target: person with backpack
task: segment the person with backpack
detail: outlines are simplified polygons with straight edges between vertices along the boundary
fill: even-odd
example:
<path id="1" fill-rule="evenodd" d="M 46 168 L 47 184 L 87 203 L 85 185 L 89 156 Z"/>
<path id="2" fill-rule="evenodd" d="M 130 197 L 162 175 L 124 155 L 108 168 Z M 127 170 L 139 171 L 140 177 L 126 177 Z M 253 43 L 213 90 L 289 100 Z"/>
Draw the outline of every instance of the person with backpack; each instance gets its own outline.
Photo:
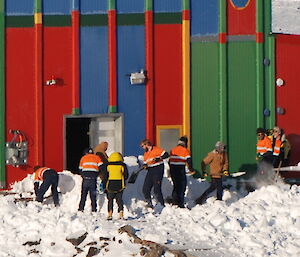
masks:
<path id="1" fill-rule="evenodd" d="M 107 219 L 112 221 L 113 209 L 113 202 L 115 198 L 118 206 L 119 219 L 124 219 L 124 213 L 123 200 L 122 198 L 125 187 L 125 182 L 128 177 L 128 170 L 126 164 L 124 163 L 123 156 L 118 152 L 114 152 L 108 157 L 108 162 L 105 166 L 105 170 L 104 175 L 106 178 L 105 180 L 107 181 L 105 186 L 108 202 L 108 215 Z"/>

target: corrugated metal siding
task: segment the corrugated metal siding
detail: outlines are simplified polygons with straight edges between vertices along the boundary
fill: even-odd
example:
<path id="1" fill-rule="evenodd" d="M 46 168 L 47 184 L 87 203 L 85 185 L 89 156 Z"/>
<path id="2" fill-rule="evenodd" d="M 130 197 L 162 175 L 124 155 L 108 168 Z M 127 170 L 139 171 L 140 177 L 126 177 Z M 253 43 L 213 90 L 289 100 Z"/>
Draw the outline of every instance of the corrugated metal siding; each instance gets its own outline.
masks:
<path id="1" fill-rule="evenodd" d="M 65 1 L 59 0 L 43 0 L 42 3 L 43 13 L 46 14 L 64 14 L 66 15 L 71 13 L 72 1 L 70 0 L 63 0 Z"/>
<path id="2" fill-rule="evenodd" d="M 43 118 L 44 122 L 43 126 L 44 136 L 44 145 L 43 149 L 44 155 L 44 165 L 48 166 L 59 171 L 63 169 L 63 160 L 64 154 L 62 145 L 64 141 L 63 134 L 63 115 L 72 113 L 72 40 L 71 27 L 49 27 L 44 29 L 44 47 L 43 51 L 44 61 L 44 80 L 50 79 L 53 74 L 55 76 L 61 81 L 59 85 L 53 86 L 45 86 L 43 91 L 44 95 L 43 109 L 44 113 Z"/>
<path id="3" fill-rule="evenodd" d="M 191 34 L 192 36 L 199 35 L 207 35 L 218 34 L 218 0 L 191 0 Z"/>
<path id="4" fill-rule="evenodd" d="M 145 136 L 145 85 L 130 85 L 130 82 L 128 74 L 139 71 L 141 69 L 145 69 L 145 31 L 144 26 L 118 26 L 117 35 L 117 50 L 118 54 L 117 58 L 118 66 L 117 76 L 118 82 L 118 102 L 117 106 L 118 112 L 124 113 L 125 137 L 125 155 L 133 155 L 142 154 L 141 148 L 139 147 L 139 143 Z"/>
<path id="5" fill-rule="evenodd" d="M 5 10 L 7 15 L 32 15 L 34 12 L 34 0 L 6 0 L 5 3 Z"/>
<path id="6" fill-rule="evenodd" d="M 153 8 L 154 12 L 181 12 L 182 10 L 182 0 L 154 0 L 153 3 Z"/>
<path id="7" fill-rule="evenodd" d="M 87 0 L 81 0 L 80 3 L 80 10 L 82 14 L 91 14 L 102 13 L 106 13 L 108 8 L 108 0 L 103 1 Z"/>
<path id="8" fill-rule="evenodd" d="M 107 27 L 81 27 L 80 38 L 80 49 L 81 53 L 80 57 L 81 71 L 80 75 L 81 79 L 81 114 L 107 113 L 108 109 L 108 34 Z"/>
<path id="9" fill-rule="evenodd" d="M 300 160 L 300 132 L 299 111 L 300 86 L 299 85 L 299 70 L 298 68 L 300 56 L 300 36 L 290 35 L 277 35 L 276 42 L 276 78 L 280 78 L 284 80 L 284 85 L 281 87 L 276 87 L 276 107 L 283 107 L 285 110 L 285 114 L 276 116 L 277 124 L 284 129 L 292 146 L 291 157 L 291 164 L 296 165 Z"/>
<path id="10" fill-rule="evenodd" d="M 243 169 L 245 164 L 249 170 L 250 165 L 255 165 L 256 143 L 256 69 L 256 46 L 254 42 L 230 42 L 228 45 L 228 132 L 229 140 L 228 144 L 229 148 L 230 170 L 233 172 Z"/>
<path id="11" fill-rule="evenodd" d="M 170 24 L 166 25 L 155 25 L 154 30 L 154 63 L 155 91 L 155 125 L 182 125 L 183 120 L 182 113 L 182 93 L 183 95 L 182 86 L 182 32 L 182 26 L 175 24 Z"/>
<path id="12" fill-rule="evenodd" d="M 116 3 L 116 9 L 118 13 L 143 13 L 145 8 L 144 7 L 144 2 L 146 1 L 136 0 L 117 0 Z"/>
<path id="13" fill-rule="evenodd" d="M 219 140 L 219 99 L 218 76 L 218 43 L 192 43 L 191 46 L 191 125 L 192 145 L 192 149 L 194 165 L 196 169 L 200 169 L 200 163 L 207 153 L 212 150 L 216 141 Z"/>
<path id="14" fill-rule="evenodd" d="M 228 16 L 228 26 L 227 30 L 229 35 L 246 35 L 255 34 L 256 30 L 256 4 L 255 0 L 249 0 L 249 1 L 248 5 L 244 8 L 242 9 L 238 9 L 238 8 L 234 6 L 232 2 L 228 2 L 227 10 Z M 236 1 L 236 4 L 240 4 L 236 6 L 242 5 L 242 1 Z"/>
<path id="15" fill-rule="evenodd" d="M 5 73 L 6 85 L 5 89 L 6 105 L 6 138 L 9 142 L 13 137 L 8 133 L 10 129 L 18 129 L 25 133 L 29 141 L 29 149 L 28 164 L 33 166 L 36 157 L 33 153 L 35 152 L 36 142 L 33 142 L 33 137 L 36 133 L 35 128 L 36 119 L 35 114 L 35 99 L 34 76 L 35 72 L 34 68 L 34 56 L 35 50 L 33 42 L 34 42 L 34 30 L 31 28 L 26 29 L 22 28 L 16 29 L 6 29 L 6 54 Z M 7 183 L 8 185 L 27 176 L 28 172 L 27 167 L 23 169 L 10 166 L 6 166 L 6 171 Z"/>

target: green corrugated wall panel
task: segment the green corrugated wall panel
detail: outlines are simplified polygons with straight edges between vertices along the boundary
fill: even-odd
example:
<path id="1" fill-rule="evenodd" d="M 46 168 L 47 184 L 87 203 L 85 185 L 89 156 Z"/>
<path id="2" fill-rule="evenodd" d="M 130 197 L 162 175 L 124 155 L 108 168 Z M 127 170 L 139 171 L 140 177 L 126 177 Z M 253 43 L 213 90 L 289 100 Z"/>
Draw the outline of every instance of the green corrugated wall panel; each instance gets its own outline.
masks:
<path id="1" fill-rule="evenodd" d="M 255 42 L 228 42 L 228 49 L 228 113 L 229 153 L 230 167 L 230 171 L 248 170 L 255 169 L 256 143 L 256 64 L 256 47 Z"/>
<path id="2" fill-rule="evenodd" d="M 192 149 L 194 168 L 198 170 L 200 169 L 200 163 L 207 153 L 212 150 L 215 143 L 219 138 L 219 99 L 218 76 L 218 43 L 193 42 L 191 45 L 191 123 Z"/>

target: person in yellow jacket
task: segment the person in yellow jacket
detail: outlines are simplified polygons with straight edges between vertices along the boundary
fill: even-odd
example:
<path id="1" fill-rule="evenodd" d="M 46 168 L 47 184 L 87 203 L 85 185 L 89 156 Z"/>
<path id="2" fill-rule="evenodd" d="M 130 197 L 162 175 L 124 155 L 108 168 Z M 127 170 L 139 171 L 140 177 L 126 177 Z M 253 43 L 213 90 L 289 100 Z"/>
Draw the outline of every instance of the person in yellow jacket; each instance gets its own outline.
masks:
<path id="1" fill-rule="evenodd" d="M 107 193 L 108 203 L 108 215 L 107 219 L 110 220 L 112 219 L 113 209 L 113 201 L 115 198 L 118 206 L 119 219 L 123 219 L 124 215 L 123 199 L 122 198 L 125 187 L 125 182 L 128 177 L 128 170 L 126 165 L 124 162 L 123 157 L 119 152 L 115 152 L 110 155 L 108 159 L 108 163 L 105 165 L 106 169 L 104 174 L 106 178 L 106 186 L 105 188 Z"/>

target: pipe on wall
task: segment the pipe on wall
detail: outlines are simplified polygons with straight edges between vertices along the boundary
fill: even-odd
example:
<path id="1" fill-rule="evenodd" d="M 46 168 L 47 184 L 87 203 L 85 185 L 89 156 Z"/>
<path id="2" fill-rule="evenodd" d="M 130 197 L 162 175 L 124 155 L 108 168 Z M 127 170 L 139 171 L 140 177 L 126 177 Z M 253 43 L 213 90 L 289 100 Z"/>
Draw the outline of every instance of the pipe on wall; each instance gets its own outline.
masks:
<path id="1" fill-rule="evenodd" d="M 227 0 L 219 0 L 219 57 L 219 91 L 220 103 L 219 107 L 220 109 L 220 140 L 227 143 L 228 139 L 228 111 L 227 96 L 228 92 L 227 77 L 227 21 L 226 23 L 227 17 Z"/>
<path id="2" fill-rule="evenodd" d="M 109 63 L 109 112 L 112 113 L 116 113 L 117 111 L 117 40 L 116 13 L 116 4 L 115 0 L 108 0 L 108 31 Z"/>
<path id="3" fill-rule="evenodd" d="M 35 115 L 36 119 L 35 130 L 36 130 L 35 135 L 35 143 L 36 141 L 35 150 L 35 154 L 36 158 L 35 163 L 37 165 L 43 165 L 44 160 L 43 155 L 44 138 L 43 127 L 43 114 L 44 110 L 43 91 L 43 28 L 42 5 L 42 0 L 35 0 L 34 13 L 35 35 L 35 100 L 36 98 L 35 105 Z"/>
<path id="4" fill-rule="evenodd" d="M 145 0 L 145 37 L 146 43 L 145 41 L 146 55 L 146 69 L 148 78 L 146 84 L 146 137 L 155 142 L 155 135 L 154 112 L 154 44 L 153 11 L 153 0 Z"/>
<path id="5" fill-rule="evenodd" d="M 79 40 L 80 22 L 79 0 L 72 0 L 72 108 L 72 112 L 75 116 L 76 115 L 80 114 L 80 60 Z"/>
<path id="6" fill-rule="evenodd" d="M 183 0 L 182 23 L 182 48 L 183 60 L 182 58 L 183 64 L 183 77 L 183 130 L 183 134 L 188 136 L 189 139 L 190 137 L 190 0 Z"/>
<path id="7" fill-rule="evenodd" d="M 5 0 L 0 0 L 0 188 L 4 188 L 6 185 L 6 176 L 5 155 L 5 10 Z"/>

